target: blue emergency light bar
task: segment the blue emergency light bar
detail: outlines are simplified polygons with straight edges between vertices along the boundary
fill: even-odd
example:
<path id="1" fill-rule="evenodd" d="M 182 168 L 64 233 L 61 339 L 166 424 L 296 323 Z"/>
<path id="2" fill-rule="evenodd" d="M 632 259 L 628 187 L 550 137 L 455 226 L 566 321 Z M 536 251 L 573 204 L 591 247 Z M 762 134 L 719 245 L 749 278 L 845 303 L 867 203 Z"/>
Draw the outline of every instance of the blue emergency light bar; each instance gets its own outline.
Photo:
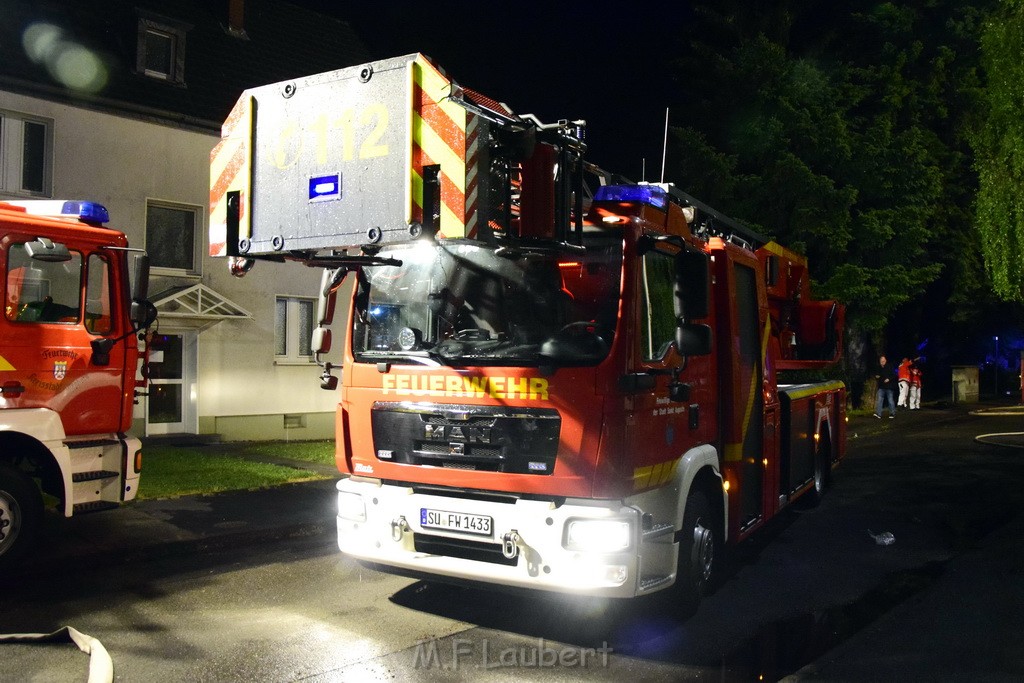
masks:
<path id="1" fill-rule="evenodd" d="M 109 213 L 105 206 L 96 202 L 73 200 L 31 200 L 15 201 L 3 200 L 4 203 L 20 207 L 28 214 L 53 217 L 75 217 L 88 224 L 102 224 L 109 221 Z"/>
<path id="2" fill-rule="evenodd" d="M 608 185 L 599 187 L 594 194 L 593 201 L 637 202 L 642 203 L 661 209 L 665 209 L 669 201 L 668 194 L 664 188 L 656 185 Z"/>

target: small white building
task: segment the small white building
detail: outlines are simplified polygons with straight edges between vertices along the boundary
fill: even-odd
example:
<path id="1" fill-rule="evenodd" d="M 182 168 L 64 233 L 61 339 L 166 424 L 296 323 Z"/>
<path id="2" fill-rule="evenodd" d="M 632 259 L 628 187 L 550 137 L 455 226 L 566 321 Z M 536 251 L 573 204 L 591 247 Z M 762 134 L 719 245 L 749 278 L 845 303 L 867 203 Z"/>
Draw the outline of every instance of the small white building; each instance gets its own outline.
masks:
<path id="1" fill-rule="evenodd" d="M 94 200 L 108 207 L 112 226 L 127 233 L 131 245 L 145 247 L 153 260 L 149 296 L 160 312 L 151 347 L 151 378 L 148 395 L 139 399 L 135 431 L 139 434 L 216 434 L 227 440 L 331 438 L 338 394 L 322 390 L 308 346 L 320 272 L 290 264 L 259 263 L 243 280 L 231 277 L 225 261 L 206 256 L 209 201 L 209 152 L 219 140 L 220 123 L 244 88 L 367 61 L 366 49 L 346 23 L 274 0 L 224 0 L 223 5 L 189 0 L 141 2 L 69 0 L 40 3 L 17 1 L 4 3 L 4 22 L 0 22 L 0 198 L 57 198 Z"/>

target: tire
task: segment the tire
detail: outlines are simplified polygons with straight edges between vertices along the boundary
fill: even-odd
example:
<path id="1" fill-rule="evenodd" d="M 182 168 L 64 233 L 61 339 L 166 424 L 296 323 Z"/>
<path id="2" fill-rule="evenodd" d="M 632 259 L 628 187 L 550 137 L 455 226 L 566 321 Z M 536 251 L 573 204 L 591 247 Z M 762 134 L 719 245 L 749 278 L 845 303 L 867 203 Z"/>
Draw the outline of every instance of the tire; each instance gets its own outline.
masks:
<path id="1" fill-rule="evenodd" d="M 815 507 L 820 504 L 831 485 L 831 448 L 830 439 L 826 438 L 820 442 L 815 457 L 814 466 L 813 487 L 802 497 L 808 507 Z"/>
<path id="2" fill-rule="evenodd" d="M 683 601 L 692 607 L 696 606 L 702 598 L 713 590 L 722 559 L 721 534 L 706 493 L 700 490 L 691 490 L 686 502 L 679 546 L 679 557 L 676 587 L 679 595 Z"/>
<path id="3" fill-rule="evenodd" d="M 0 462 L 0 570 L 8 569 L 22 559 L 35 540 L 40 528 L 43 512 L 42 498 L 33 481 L 11 465 Z"/>

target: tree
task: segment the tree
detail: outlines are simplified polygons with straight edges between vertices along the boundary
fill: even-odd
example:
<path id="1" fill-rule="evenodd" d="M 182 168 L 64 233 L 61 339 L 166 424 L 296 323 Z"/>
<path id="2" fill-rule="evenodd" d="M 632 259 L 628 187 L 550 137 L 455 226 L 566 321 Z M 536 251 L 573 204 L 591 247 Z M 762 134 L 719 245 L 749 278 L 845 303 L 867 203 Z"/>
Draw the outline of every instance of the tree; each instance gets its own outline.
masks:
<path id="1" fill-rule="evenodd" d="M 689 100 L 677 103 L 671 178 L 696 195 L 808 256 L 817 295 L 835 297 L 848 305 L 848 337 L 858 342 L 864 335 L 884 350 L 887 333 L 911 334 L 893 320 L 909 311 L 942 310 L 942 320 L 969 317 L 988 284 L 977 268 L 977 245 L 970 211 L 977 185 L 966 135 L 976 117 L 980 98 L 976 45 L 986 4 L 964 0 L 919 0 L 900 3 L 854 0 L 819 3 L 797 0 L 776 0 L 770 3 L 712 2 L 696 5 L 695 39 L 680 62 L 679 80 Z M 921 324 L 938 324 L 918 316 Z"/>
<path id="2" fill-rule="evenodd" d="M 986 22 L 981 39 L 982 63 L 987 79 L 985 94 L 987 112 L 977 133 L 972 140 L 976 155 L 975 165 L 979 178 L 979 188 L 976 219 L 986 266 L 997 294 L 1009 301 L 1024 301 L 1024 169 L 1024 86 L 1024 3 L 1020 0 L 1001 0 L 998 11 Z"/>

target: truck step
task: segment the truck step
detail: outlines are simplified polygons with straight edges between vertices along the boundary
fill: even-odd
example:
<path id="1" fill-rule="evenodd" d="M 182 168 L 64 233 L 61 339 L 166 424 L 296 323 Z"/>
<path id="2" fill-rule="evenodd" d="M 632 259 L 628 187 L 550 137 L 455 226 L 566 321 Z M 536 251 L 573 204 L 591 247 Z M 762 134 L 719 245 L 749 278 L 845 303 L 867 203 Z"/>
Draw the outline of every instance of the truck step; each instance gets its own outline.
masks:
<path id="1" fill-rule="evenodd" d="M 104 501 L 93 501 L 89 502 L 79 503 L 73 506 L 73 514 L 77 514 L 88 513 L 112 509 L 120 507 L 119 503 Z"/>
<path id="2" fill-rule="evenodd" d="M 76 472 L 72 474 L 72 482 L 81 482 L 118 477 L 119 473 L 114 471 L 104 470 L 96 470 L 92 471 Z"/>
<path id="3" fill-rule="evenodd" d="M 668 539 L 670 542 L 675 531 L 673 525 L 663 523 L 655 526 L 654 527 L 643 532 L 643 542 L 651 542 L 660 538 L 669 537 Z"/>
<path id="4" fill-rule="evenodd" d="M 649 592 L 666 585 L 671 582 L 671 576 L 645 576 L 640 579 L 638 592 L 643 593 Z"/>

